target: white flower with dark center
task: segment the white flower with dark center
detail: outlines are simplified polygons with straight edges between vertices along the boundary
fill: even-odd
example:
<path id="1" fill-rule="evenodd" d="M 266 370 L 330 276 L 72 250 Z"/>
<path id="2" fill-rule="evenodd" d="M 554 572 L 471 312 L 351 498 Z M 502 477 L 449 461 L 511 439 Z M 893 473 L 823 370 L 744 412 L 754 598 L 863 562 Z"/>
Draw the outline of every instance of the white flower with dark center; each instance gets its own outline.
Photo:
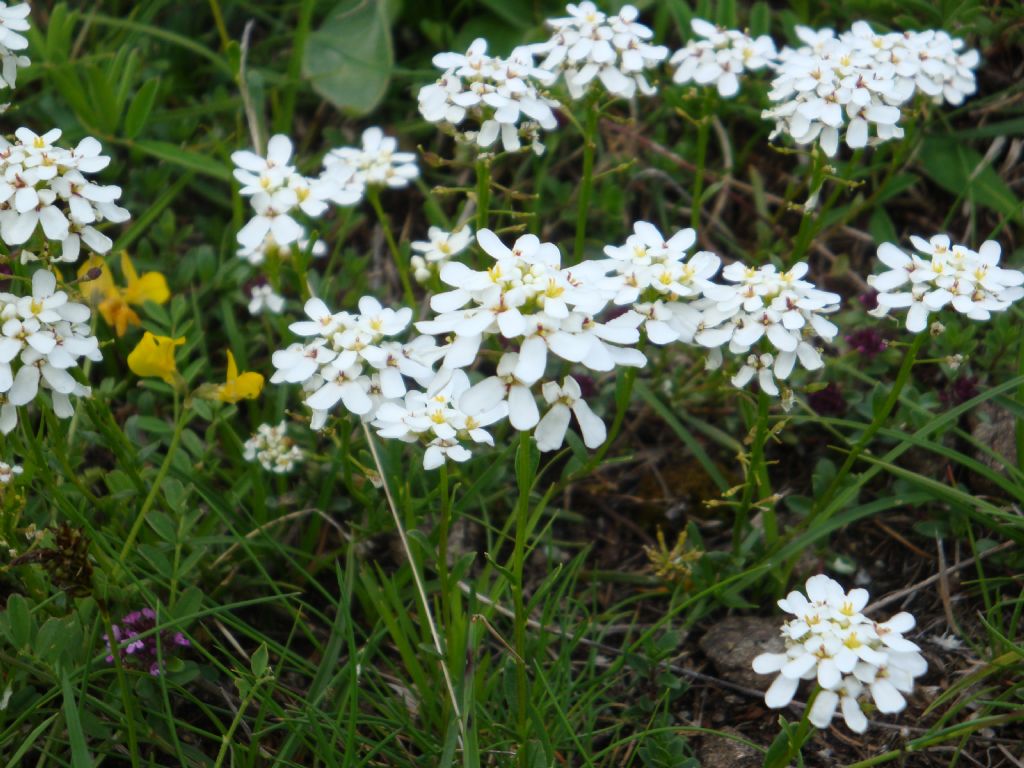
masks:
<path id="1" fill-rule="evenodd" d="M 354 189 L 369 186 L 400 188 L 408 186 L 409 182 L 420 176 L 415 153 L 398 151 L 397 139 L 385 135 L 380 127 L 369 127 L 362 133 L 360 147 L 340 147 L 331 150 L 324 158 L 325 178 L 344 179 L 343 187 Z"/>
<path id="2" fill-rule="evenodd" d="M 821 689 L 811 709 L 810 721 L 819 728 L 827 727 L 839 706 L 848 728 L 862 734 L 868 725 L 860 703 L 869 693 L 880 713 L 896 713 L 907 705 L 903 694 L 912 693 L 914 679 L 927 672 L 927 665 L 917 646 L 902 635 L 914 628 L 915 620 L 909 613 L 901 613 L 884 623 L 874 622 L 864 614 L 869 595 L 864 589 L 854 589 L 848 593 L 835 581 L 823 574 L 809 578 L 805 584 L 807 595 L 794 591 L 777 604 L 793 617 L 783 624 L 781 633 L 786 646 L 785 652 L 761 654 L 753 660 L 754 671 L 760 674 L 778 674 L 765 695 L 767 706 L 778 709 L 788 705 L 802 680 L 816 680 Z"/>
<path id="3" fill-rule="evenodd" d="M 259 425 L 257 432 L 244 443 L 243 456 L 248 462 L 258 461 L 265 470 L 277 474 L 283 474 L 292 471 L 303 458 L 302 450 L 287 436 L 287 422 L 283 421 L 276 425 L 266 423 Z"/>
<path id="4" fill-rule="evenodd" d="M 868 284 L 878 292 L 878 306 L 869 313 L 882 318 L 897 309 L 907 309 L 906 328 L 917 334 L 929 327 L 929 315 L 948 307 L 974 320 L 988 320 L 993 312 L 1003 312 L 1024 295 L 1024 272 L 1000 267 L 1001 247 L 997 241 L 986 241 L 976 252 L 961 244 L 952 244 L 947 235 L 937 235 L 928 240 L 912 235 L 911 240 L 917 253 L 908 255 L 893 244 L 884 243 L 878 247 L 878 257 L 889 270 L 868 277 Z"/>
<path id="5" fill-rule="evenodd" d="M 250 301 L 248 305 L 248 309 L 251 315 L 255 316 L 261 314 L 266 311 L 272 314 L 280 314 L 284 307 L 285 302 L 284 297 L 276 293 L 269 284 L 255 285 L 250 292 Z"/>
<path id="6" fill-rule="evenodd" d="M 680 84 L 694 82 L 700 85 L 715 85 L 722 98 L 734 97 L 739 91 L 740 83 L 739 76 L 748 71 L 753 71 L 772 66 L 776 57 L 776 48 L 770 37 L 763 35 L 755 39 L 738 30 L 720 29 L 703 19 L 691 19 L 691 28 L 701 39 L 692 40 L 683 48 L 674 53 L 668 63 L 674 68 L 673 80 Z"/>
<path id="7" fill-rule="evenodd" d="M 9 6 L 6 2 L 0 2 L 0 88 L 15 88 L 17 69 L 27 67 L 30 63 L 28 57 L 19 53 L 28 47 L 28 40 L 22 33 L 30 28 L 29 20 L 30 8 L 28 2 Z"/>
<path id="8" fill-rule="evenodd" d="M 534 434 L 539 450 L 543 452 L 558 450 L 562 445 L 569 426 L 571 414 L 577 418 L 585 446 L 593 450 L 603 444 L 607 437 L 607 431 L 603 422 L 582 398 L 582 391 L 577 381 L 568 375 L 561 386 L 552 381 L 543 382 L 542 391 L 544 399 L 551 407 L 537 425 Z"/>
<path id="9" fill-rule="evenodd" d="M 442 53 L 435 56 L 432 62 L 445 73 L 435 82 L 420 89 L 418 96 L 419 110 L 426 120 L 446 126 L 460 139 L 474 143 L 482 148 L 490 148 L 500 137 L 503 149 L 510 152 L 520 150 L 524 138 L 539 155 L 544 149 L 540 132 L 554 130 L 558 126 L 553 110 L 558 103 L 541 94 L 540 88 L 554 79 L 551 73 L 534 66 L 532 54 L 525 48 L 516 49 L 507 60 L 486 55 L 486 40 L 475 39 L 466 54 Z M 479 128 L 467 130 L 462 126 L 469 117 Z"/>
<path id="10" fill-rule="evenodd" d="M 638 11 L 633 5 L 624 5 L 616 16 L 605 16 L 591 1 L 567 5 L 568 17 L 549 19 L 546 24 L 554 31 L 548 42 L 530 45 L 531 51 L 545 57 L 539 67 L 563 76 L 572 99 L 579 99 L 598 81 L 609 94 L 626 98 L 632 98 L 638 90 L 645 95 L 653 95 L 657 90 L 647 81 L 646 74 L 660 65 L 669 56 L 666 46 L 649 44 L 653 31 L 637 21 Z"/>

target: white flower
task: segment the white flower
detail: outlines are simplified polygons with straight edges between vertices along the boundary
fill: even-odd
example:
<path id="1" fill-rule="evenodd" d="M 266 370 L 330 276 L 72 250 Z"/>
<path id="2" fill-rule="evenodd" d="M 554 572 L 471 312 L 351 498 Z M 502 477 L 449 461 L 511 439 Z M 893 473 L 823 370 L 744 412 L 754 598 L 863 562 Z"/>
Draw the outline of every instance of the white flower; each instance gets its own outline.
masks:
<path id="1" fill-rule="evenodd" d="M 524 137 L 538 155 L 544 151 L 539 132 L 556 129 L 557 122 L 552 109 L 558 103 L 540 94 L 539 88 L 553 79 L 553 74 L 534 66 L 532 55 L 528 48 L 518 48 L 506 59 L 486 55 L 487 41 L 477 38 L 465 54 L 443 53 L 436 55 L 432 62 L 445 72 L 437 81 L 420 89 L 418 99 L 420 113 L 429 121 L 447 126 L 461 139 L 472 142 L 483 148 L 490 148 L 500 136 L 504 150 L 511 152 L 520 150 Z M 479 130 L 465 131 L 461 126 L 468 116 L 479 125 Z"/>
<path id="2" fill-rule="evenodd" d="M 592 261 L 569 268 L 560 268 L 561 254 L 556 245 L 541 242 L 535 235 L 523 235 L 508 249 L 490 229 L 477 232 L 478 245 L 496 262 L 487 271 L 474 271 L 460 262 L 449 262 L 441 268 L 440 278 L 454 290 L 432 296 L 431 307 L 437 314 L 434 319 L 417 323 L 417 329 L 428 334 L 452 334 L 454 338 L 445 355 L 445 368 L 461 368 L 474 362 L 484 336 L 499 334 L 510 342 L 518 342 L 518 360 L 512 375 L 530 386 L 544 376 L 549 351 L 569 362 L 581 363 L 592 370 L 607 371 L 618 365 L 642 366 L 647 361 L 639 351 L 625 347 L 638 342 L 641 317 L 621 319 L 616 323 L 601 323 L 593 318 L 608 304 L 609 293 L 601 285 L 609 266 Z"/>
<path id="3" fill-rule="evenodd" d="M 539 67 L 563 76 L 573 99 L 579 99 L 596 83 L 600 83 L 609 94 L 626 98 L 632 98 L 638 90 L 645 95 L 652 95 L 657 91 L 646 79 L 645 72 L 654 69 L 668 57 L 668 48 L 647 42 L 654 36 L 652 30 L 637 22 L 638 12 L 633 5 L 624 5 L 616 16 L 606 16 L 589 1 L 567 5 L 568 17 L 549 19 L 546 23 L 554 32 L 547 42 L 529 46 L 532 52 L 545 56 Z"/>
<path id="4" fill-rule="evenodd" d="M 332 312 L 320 298 L 310 298 L 304 307 L 307 320 L 292 323 L 289 330 L 307 340 L 273 352 L 272 362 L 276 370 L 270 379 L 272 383 L 300 383 L 307 395 L 305 402 L 312 410 L 311 423 L 315 429 L 322 427 L 331 411 L 340 403 L 345 410 L 368 420 L 372 419 L 378 407 L 389 398 L 401 397 L 406 390 L 402 376 L 408 376 L 419 383 L 433 376 L 432 367 L 440 355 L 432 339 L 402 345 L 387 340 L 406 331 L 412 317 L 412 309 L 406 308 L 395 310 L 382 307 L 374 297 L 366 296 L 359 300 L 359 313 Z"/>
<path id="5" fill-rule="evenodd" d="M 703 312 L 693 339 L 700 345 L 713 350 L 726 345 L 731 353 L 746 356 L 746 362 L 732 379 L 735 386 L 744 386 L 757 373 L 761 390 L 774 396 L 779 390 L 773 379 L 788 379 L 798 361 L 805 370 L 815 370 L 825 365 L 820 353 L 813 343 L 815 337 L 830 343 L 839 329 L 823 315 L 839 310 L 840 296 L 820 290 L 803 278 L 809 269 L 802 261 L 786 272 L 778 272 L 772 264 L 753 268 L 736 261 L 724 269 L 722 274 L 732 285 L 707 284 L 704 288 L 705 300 L 699 305 Z M 755 347 L 768 345 L 769 352 L 747 355 Z M 717 368 L 717 359 L 711 364 Z"/>
<path id="6" fill-rule="evenodd" d="M 259 425 L 257 432 L 243 444 L 243 457 L 249 462 L 258 461 L 265 470 L 278 474 L 290 472 L 303 458 L 302 450 L 286 435 L 288 422 L 282 421 L 278 425 L 264 424 Z"/>
<path id="7" fill-rule="evenodd" d="M 690 21 L 693 31 L 703 39 L 692 40 L 684 47 L 673 54 L 668 64 L 674 68 L 673 81 L 681 84 L 693 81 L 700 85 L 714 84 L 722 98 L 734 97 L 739 91 L 739 76 L 745 72 L 772 66 L 777 55 L 775 45 L 769 36 L 763 35 L 755 39 L 738 30 L 719 29 L 705 20 L 695 18 Z"/>
<path id="8" fill-rule="evenodd" d="M 308 178 L 299 173 L 291 163 L 293 148 L 291 140 L 282 133 L 270 137 L 265 158 L 249 150 L 235 151 L 231 157 L 236 166 L 234 175 L 241 185 L 240 194 L 249 197 L 255 214 L 238 233 L 237 238 L 242 248 L 238 254 L 255 263 L 261 262 L 269 248 L 289 246 L 304 240 L 305 228 L 291 215 L 300 211 L 307 216 L 317 218 L 326 210 L 328 201 L 333 201 L 337 191 L 333 182 L 322 178 Z"/>
<path id="9" fill-rule="evenodd" d="M 55 414 L 60 418 L 69 418 L 73 412 L 69 397 L 89 395 L 90 389 L 75 380 L 70 371 L 82 357 L 95 361 L 101 359 L 98 341 L 89 328 L 90 310 L 86 305 L 69 301 L 66 292 L 56 290 L 56 277 L 50 272 L 41 268 L 32 275 L 32 295 L 20 296 L 0 292 L 0 398 L 3 402 L 0 412 L 0 431 L 7 435 L 17 424 L 17 408 L 35 401 L 40 389 L 48 389 Z"/>
<path id="10" fill-rule="evenodd" d="M 254 266 L 261 266 L 268 258 L 285 259 L 291 258 L 295 251 L 308 252 L 314 258 L 321 258 L 327 254 L 327 246 L 325 242 L 319 239 L 312 243 L 304 238 L 285 246 L 280 246 L 269 231 L 263 240 L 251 246 L 241 245 L 236 253 L 237 257 L 244 259 Z"/>
<path id="11" fill-rule="evenodd" d="M 534 435 L 540 452 L 558 450 L 562 445 L 570 420 L 570 414 L 575 416 L 580 428 L 585 446 L 593 450 L 601 445 L 607 437 L 606 427 L 601 419 L 593 413 L 589 406 L 582 398 L 582 391 L 577 381 L 568 375 L 561 386 L 551 380 L 543 383 L 542 392 L 545 400 L 551 407 L 537 425 Z"/>
<path id="12" fill-rule="evenodd" d="M 470 386 L 468 377 L 464 371 L 442 369 L 427 385 L 425 391 L 409 391 L 402 401 L 387 401 L 378 408 L 373 424 L 381 437 L 409 442 L 421 441 L 427 444 L 422 465 L 428 470 L 440 467 L 447 458 L 460 463 L 468 460 L 472 454 L 467 445 L 480 444 L 493 445 L 493 438 L 484 428 L 504 418 L 508 413 L 506 402 L 500 402 L 481 412 L 468 413 L 462 409 L 460 403 Z"/>
<path id="13" fill-rule="evenodd" d="M 6 462 L 0 461 L 0 486 L 9 485 L 15 477 L 23 473 L 23 469 L 20 465 L 14 464 L 9 464 Z"/>
<path id="14" fill-rule="evenodd" d="M 834 156 L 845 127 L 845 141 L 852 149 L 904 136 L 899 124 L 901 109 L 919 90 L 937 102 L 961 103 L 975 88 L 974 71 L 980 59 L 976 50 L 960 54 L 964 42 L 940 31 L 875 34 L 866 22 L 856 22 L 850 31 L 837 36 L 832 29 L 816 30 L 798 26 L 795 31 L 805 45 L 797 49 L 783 49 L 769 96 L 777 105 L 763 112 L 763 117 L 776 121 L 772 136 L 787 132 L 799 145 L 818 141 L 827 155 Z"/>
<path id="15" fill-rule="evenodd" d="M 340 147 L 331 150 L 324 158 L 324 178 L 335 182 L 342 190 L 355 190 L 370 186 L 400 188 L 408 186 L 409 182 L 419 176 L 415 153 L 399 152 L 397 141 L 394 137 L 385 136 L 380 127 L 369 127 L 362 133 L 361 147 Z"/>
<path id="16" fill-rule="evenodd" d="M 130 217 L 128 212 L 114 203 L 121 194 L 120 187 L 96 185 L 83 175 L 101 170 L 109 163 L 109 158 L 100 154 L 102 148 L 97 140 L 86 136 L 73 151 L 54 145 L 62 132 L 55 128 L 40 136 L 23 126 L 15 131 L 16 143 L 11 144 L 0 137 L 0 239 L 12 246 L 22 245 L 31 239 L 38 227 L 46 239 L 61 243 L 61 254 L 52 260 L 72 262 L 78 259 L 82 241 L 96 253 L 105 253 L 112 245 L 111 240 L 94 227 L 105 220 L 120 224 Z"/>
<path id="17" fill-rule="evenodd" d="M 810 721 L 819 728 L 827 728 L 838 706 L 849 729 L 862 734 L 869 725 L 859 702 L 869 693 L 881 713 L 893 713 L 902 710 L 906 703 L 903 695 L 912 692 L 913 680 L 926 672 L 927 664 L 915 644 L 903 637 L 916 624 L 910 614 L 901 612 L 885 623 L 872 622 L 863 612 L 869 597 L 865 589 L 854 589 L 848 593 L 835 581 L 823 574 L 809 578 L 805 585 L 807 596 L 797 591 L 791 592 L 777 605 L 793 617 L 784 623 L 781 631 L 786 647 L 785 653 L 763 653 L 753 660 L 753 670 L 760 674 L 779 673 L 765 694 L 766 704 L 772 708 L 784 708 L 792 699 L 801 680 L 816 680 L 821 689 L 809 714 Z"/>
<path id="18" fill-rule="evenodd" d="M 1005 311 L 1011 304 L 1024 296 L 1024 272 L 1000 267 L 1001 247 L 997 241 L 986 241 L 976 252 L 961 244 L 952 244 L 947 235 L 937 235 L 928 240 L 912 235 L 911 240 L 917 253 L 907 254 L 892 244 L 884 243 L 878 247 L 878 258 L 889 270 L 868 277 L 868 284 L 878 292 L 878 306 L 870 313 L 881 318 L 895 309 L 907 309 L 906 328 L 914 334 L 923 331 L 929 326 L 929 315 L 948 307 L 974 320 L 988 320 L 993 312 Z"/>
<path id="19" fill-rule="evenodd" d="M 24 3 L 8 6 L 6 2 L 0 2 L 0 88 L 15 88 L 18 68 L 24 68 L 30 64 L 29 58 L 16 52 L 28 48 L 28 39 L 21 33 L 28 30 L 30 26 L 28 18 L 30 11 L 29 3 Z"/>
<path id="20" fill-rule="evenodd" d="M 285 302 L 284 298 L 275 292 L 270 284 L 256 285 L 250 290 L 250 300 L 248 307 L 250 314 L 255 316 L 267 311 L 272 314 L 280 314 L 284 307 Z"/>

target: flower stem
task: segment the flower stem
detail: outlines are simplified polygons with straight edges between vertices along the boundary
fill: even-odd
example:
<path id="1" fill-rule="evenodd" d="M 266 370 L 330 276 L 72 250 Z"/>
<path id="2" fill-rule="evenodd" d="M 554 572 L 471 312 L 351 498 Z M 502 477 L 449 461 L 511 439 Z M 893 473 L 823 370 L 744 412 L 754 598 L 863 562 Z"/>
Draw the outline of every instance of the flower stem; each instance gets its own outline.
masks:
<path id="1" fill-rule="evenodd" d="M 527 430 L 519 433 L 519 444 L 515 463 L 518 491 L 515 513 L 515 529 L 512 568 L 513 582 L 511 586 L 514 605 L 514 646 L 516 654 L 517 721 L 517 731 L 519 735 L 519 765 L 525 767 L 527 763 L 527 747 L 529 735 L 528 700 L 530 691 L 526 665 L 526 634 L 527 618 L 523 586 L 526 549 L 530 516 L 530 495 L 535 479 L 535 466 L 532 455 L 531 436 Z"/>
<path id="2" fill-rule="evenodd" d="M 593 181 L 593 171 L 599 113 L 599 108 L 594 100 L 589 100 L 587 107 L 587 112 L 583 138 L 583 173 L 579 192 L 577 218 L 573 256 L 573 262 L 577 264 L 582 261 Z"/>
<path id="3" fill-rule="evenodd" d="M 733 536 L 733 551 L 739 557 L 743 540 L 747 530 L 749 518 L 749 511 L 755 500 L 766 499 L 771 493 L 770 481 L 765 461 L 764 448 L 768 433 L 768 418 L 769 404 L 768 395 L 759 391 L 756 416 L 751 416 L 748 408 L 744 407 L 748 429 L 751 434 L 751 450 L 746 468 L 744 490 L 734 519 Z M 767 547 L 773 546 L 779 536 L 774 508 L 770 505 L 764 511 L 763 519 L 765 543 Z"/>
<path id="4" fill-rule="evenodd" d="M 404 300 L 409 307 L 415 307 L 415 300 L 409 273 L 409 265 L 399 249 L 392 233 L 389 219 L 382 206 L 377 188 L 369 185 L 366 194 L 375 212 L 380 223 L 387 243 L 396 267 L 402 286 Z"/>
<path id="5" fill-rule="evenodd" d="M 695 177 L 692 192 L 691 215 L 691 227 L 695 229 L 699 228 L 702 205 L 701 199 L 704 189 L 704 179 L 707 148 L 709 139 L 710 123 L 710 118 L 709 114 L 703 114 L 698 124 Z"/>
<path id="6" fill-rule="evenodd" d="M 173 435 L 163 462 L 159 468 L 157 476 L 138 513 L 128 534 L 118 559 L 117 566 L 122 567 L 140 532 L 148 513 L 154 504 L 159 493 L 163 482 L 170 469 L 175 454 L 179 446 L 184 427 L 188 419 L 188 409 L 181 406 L 179 393 L 176 388 L 174 395 L 174 411 L 175 425 Z"/>
<path id="7" fill-rule="evenodd" d="M 917 334 L 907 350 L 896 378 L 881 408 L 875 413 L 871 422 L 860 438 L 852 447 L 848 453 L 846 459 L 812 509 L 807 521 L 808 526 L 813 522 L 822 522 L 830 516 L 829 506 L 856 461 L 873 438 L 882 427 L 898 401 L 900 395 L 910 377 L 911 370 L 921 349 L 928 337 L 927 331 Z"/>
<path id="8" fill-rule="evenodd" d="M 450 533 L 451 513 L 448 470 L 447 461 L 439 467 L 439 484 L 440 506 L 438 553 L 437 568 L 443 606 L 445 615 L 448 615 L 449 585 L 448 554 L 448 541 Z"/>
<path id="9" fill-rule="evenodd" d="M 1024 471 L 1024 419 L 1018 418 L 1016 422 L 1015 438 L 1018 468 Z M 1024 336 L 1021 337 L 1018 358 L 1018 373 L 1024 376 Z M 1017 397 L 1017 403 L 1024 404 L 1024 385 L 1018 388 Z"/>
<path id="10" fill-rule="evenodd" d="M 490 163 L 488 159 L 478 158 L 475 165 L 477 186 L 476 191 L 476 227 L 477 231 L 487 228 L 489 223 L 490 187 Z"/>

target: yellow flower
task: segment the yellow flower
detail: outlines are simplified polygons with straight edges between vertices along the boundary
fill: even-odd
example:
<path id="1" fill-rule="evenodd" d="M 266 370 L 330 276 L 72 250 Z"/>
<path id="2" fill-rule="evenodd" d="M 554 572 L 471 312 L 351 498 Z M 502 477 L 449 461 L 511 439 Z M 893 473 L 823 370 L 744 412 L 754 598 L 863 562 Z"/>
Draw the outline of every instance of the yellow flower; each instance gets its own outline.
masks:
<path id="1" fill-rule="evenodd" d="M 227 353 L 228 361 L 226 383 L 218 386 L 213 390 L 212 398 L 224 402 L 235 403 L 243 399 L 253 399 L 259 396 L 264 385 L 264 376 L 258 373 L 249 371 L 239 375 L 236 362 L 232 353 L 229 349 Z"/>
<path id="2" fill-rule="evenodd" d="M 164 336 L 157 336 L 146 330 L 143 337 L 128 356 L 127 360 L 130 370 L 140 377 L 157 377 L 174 386 L 180 377 L 176 369 L 175 356 L 175 348 L 185 343 L 185 338 L 172 338 Z"/>
<path id="3" fill-rule="evenodd" d="M 147 300 L 161 305 L 169 299 L 170 294 L 165 276 L 158 272 L 149 272 L 139 277 L 126 251 L 121 252 L 121 268 L 127 283 L 123 290 L 116 285 L 106 263 L 101 257 L 94 255 L 83 264 L 78 273 L 80 278 L 96 268 L 100 270 L 100 277 L 88 283 L 84 291 L 87 299 L 96 305 L 107 323 L 112 326 L 119 337 L 124 335 L 129 325 L 137 326 L 142 324 L 138 315 L 131 306 L 142 306 Z"/>

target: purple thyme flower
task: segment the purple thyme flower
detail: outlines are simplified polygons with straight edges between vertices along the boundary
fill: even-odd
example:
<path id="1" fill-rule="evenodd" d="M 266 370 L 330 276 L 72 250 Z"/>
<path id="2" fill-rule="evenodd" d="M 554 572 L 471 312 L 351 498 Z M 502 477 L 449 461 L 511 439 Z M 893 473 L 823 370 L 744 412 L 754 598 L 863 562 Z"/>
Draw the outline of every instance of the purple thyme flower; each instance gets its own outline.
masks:
<path id="1" fill-rule="evenodd" d="M 853 332 L 845 337 L 846 342 L 850 345 L 850 347 L 865 357 L 872 358 L 887 348 L 887 341 L 879 331 L 873 328 L 865 328 Z"/>
<path id="2" fill-rule="evenodd" d="M 808 394 L 807 399 L 808 403 L 816 413 L 825 416 L 840 416 L 846 412 L 847 406 L 839 387 L 835 382 L 830 382 L 823 389 Z"/>
<path id="3" fill-rule="evenodd" d="M 180 632 L 171 632 L 167 630 L 152 632 L 156 625 L 156 613 L 147 607 L 139 611 L 134 611 L 123 616 L 120 623 L 112 626 L 114 638 L 120 650 L 120 657 L 123 664 L 134 668 L 147 669 L 150 675 L 157 676 L 161 673 L 158 657 L 166 661 L 175 654 L 175 647 L 189 647 L 191 642 Z M 106 643 L 108 652 L 112 650 L 108 636 L 104 633 L 103 638 Z M 109 653 L 105 660 L 109 663 L 114 663 L 114 656 Z"/>

